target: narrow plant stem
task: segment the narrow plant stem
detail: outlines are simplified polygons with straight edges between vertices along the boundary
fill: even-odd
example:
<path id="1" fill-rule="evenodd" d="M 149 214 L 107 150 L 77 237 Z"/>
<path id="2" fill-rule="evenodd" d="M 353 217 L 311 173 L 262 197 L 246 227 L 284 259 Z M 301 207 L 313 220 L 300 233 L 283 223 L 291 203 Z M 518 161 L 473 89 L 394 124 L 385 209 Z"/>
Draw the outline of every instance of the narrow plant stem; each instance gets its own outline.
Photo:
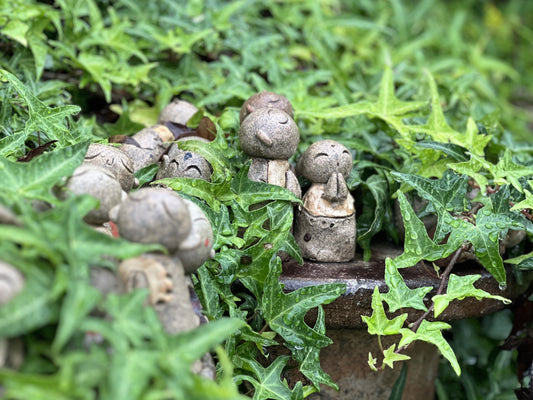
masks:
<path id="1" fill-rule="evenodd" d="M 448 264 L 445 270 L 441 276 L 441 281 L 437 290 L 437 295 L 441 295 L 447 287 L 448 278 L 452 270 L 458 259 L 462 253 L 466 245 L 462 245 L 454 254 L 452 258 Z M 427 318 L 434 309 L 434 304 L 433 302 L 426 312 L 417 320 L 412 324 L 408 327 L 414 332 L 416 332 L 423 320 Z M 399 353 L 409 347 L 408 345 L 398 348 L 394 353 Z"/>
<path id="2" fill-rule="evenodd" d="M 441 295 L 443 293 L 447 286 L 448 281 L 448 277 L 461 254 L 463 250 L 463 245 L 454 253 L 454 255 L 448 264 L 445 270 L 441 276 L 441 281 L 437 291 L 437 295 Z M 416 321 L 411 325 L 410 329 L 415 332 L 418 328 L 424 319 L 432 312 L 434 308 L 434 304 L 432 304 L 426 312 Z"/>
<path id="3" fill-rule="evenodd" d="M 258 333 L 261 334 L 265 332 L 269 325 L 267 322 L 267 325 L 266 323 Z"/>

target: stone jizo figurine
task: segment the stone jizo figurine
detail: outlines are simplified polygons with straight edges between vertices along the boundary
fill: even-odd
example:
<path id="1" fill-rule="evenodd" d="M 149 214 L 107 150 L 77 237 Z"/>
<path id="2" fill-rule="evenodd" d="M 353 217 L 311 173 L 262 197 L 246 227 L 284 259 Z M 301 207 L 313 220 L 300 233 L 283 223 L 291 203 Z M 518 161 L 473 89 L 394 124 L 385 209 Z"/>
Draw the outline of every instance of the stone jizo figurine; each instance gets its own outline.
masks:
<path id="1" fill-rule="evenodd" d="M 352 167 L 352 155 L 346 147 L 337 142 L 330 140 L 325 140 L 312 144 L 303 154 L 297 165 L 297 172 L 313 183 L 303 198 L 303 207 L 300 207 L 295 217 L 294 234 L 304 258 L 322 262 L 344 262 L 352 260 L 355 255 L 356 225 L 355 217 L 354 200 L 347 187 L 346 182 Z"/>
<path id="2" fill-rule="evenodd" d="M 248 174 L 250 180 L 268 183 L 286 188 L 294 193 L 297 197 L 301 199 L 301 189 L 297 179 L 290 166 L 288 160 L 295 152 L 299 143 L 299 130 L 291 116 L 281 109 L 271 108 L 259 108 L 248 115 L 241 124 L 239 139 L 243 152 L 252 158 L 252 162 Z"/>
<path id="3" fill-rule="evenodd" d="M 194 152 L 179 149 L 178 145 L 174 142 L 171 146 L 167 154 L 163 155 L 161 159 L 160 168 L 156 176 L 156 179 L 175 177 L 184 177 L 203 180 L 210 181 L 213 170 L 211 165 L 205 158 Z M 202 140 L 202 138 L 193 137 L 195 138 L 188 138 L 188 140 Z"/>
<path id="4" fill-rule="evenodd" d="M 67 181 L 65 188 L 61 189 L 58 194 L 59 198 L 64 199 L 71 193 L 78 195 L 87 194 L 92 196 L 100 201 L 99 206 L 91 211 L 84 217 L 84 221 L 89 224 L 97 226 L 109 221 L 109 213 L 111 209 L 122 202 L 126 195 L 115 175 L 109 169 L 92 164 L 88 164 L 84 163 L 78 167 Z"/>
<path id="5" fill-rule="evenodd" d="M 241 124 L 248 115 L 261 108 L 274 108 L 284 110 L 292 119 L 293 115 L 293 109 L 291 104 L 286 97 L 272 92 L 262 91 L 264 92 L 257 93 L 248 98 L 243 104 L 240 111 L 240 122 Z"/>
<path id="6" fill-rule="evenodd" d="M 129 192 L 132 188 L 138 184 L 134 175 L 134 169 L 133 162 L 127 154 L 117 147 L 102 144 L 92 143 L 89 147 L 84 160 L 84 163 L 97 165 L 110 170 L 115 176 L 121 185 L 124 191 Z"/>
<path id="7" fill-rule="evenodd" d="M 133 168 L 135 172 L 147 166 L 158 162 L 166 150 L 170 142 L 175 140 L 174 136 L 167 126 L 163 125 L 157 125 L 143 129 L 131 137 L 136 144 L 124 144 L 119 148 L 123 151 L 133 160 Z"/>

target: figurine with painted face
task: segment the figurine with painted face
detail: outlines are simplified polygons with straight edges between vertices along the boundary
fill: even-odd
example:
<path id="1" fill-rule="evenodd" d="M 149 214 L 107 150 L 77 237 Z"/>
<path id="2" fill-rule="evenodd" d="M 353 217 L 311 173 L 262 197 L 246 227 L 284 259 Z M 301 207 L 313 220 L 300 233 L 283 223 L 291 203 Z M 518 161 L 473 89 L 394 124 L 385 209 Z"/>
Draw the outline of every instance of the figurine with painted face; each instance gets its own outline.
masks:
<path id="1" fill-rule="evenodd" d="M 176 143 L 171 145 L 171 146 L 167 154 L 162 156 L 160 164 L 160 168 L 156 176 L 157 179 L 176 177 L 183 177 L 195 179 L 202 179 L 210 182 L 213 170 L 211 165 L 205 158 L 194 152 L 180 149 Z M 186 140 L 197 140 L 209 142 L 207 140 L 200 137 L 191 137 Z"/>
<path id="2" fill-rule="evenodd" d="M 268 183 L 286 188 L 292 192 L 301 199 L 301 189 L 297 179 L 290 166 L 288 160 L 295 152 L 299 143 L 299 130 L 291 116 L 281 109 L 270 107 L 257 108 L 246 115 L 241 125 L 239 138 L 242 150 L 253 159 L 248 174 L 250 180 Z"/>
<path id="3" fill-rule="evenodd" d="M 324 140 L 313 144 L 304 152 L 297 165 L 297 172 L 313 183 L 303 198 L 303 206 L 298 211 L 295 217 L 294 235 L 304 258 L 315 261 L 326 262 L 346 262 L 352 260 L 355 255 L 356 223 L 355 218 L 354 200 L 347 187 L 346 182 L 352 167 L 352 156 L 348 149 L 340 143 L 330 140 Z"/>
<path id="4" fill-rule="evenodd" d="M 114 146 L 95 143 L 91 143 L 85 156 L 84 163 L 97 165 L 111 171 L 115 176 L 121 185 L 124 191 L 128 192 L 139 183 L 134 176 L 134 171 L 133 162 L 129 156 L 119 148 Z"/>

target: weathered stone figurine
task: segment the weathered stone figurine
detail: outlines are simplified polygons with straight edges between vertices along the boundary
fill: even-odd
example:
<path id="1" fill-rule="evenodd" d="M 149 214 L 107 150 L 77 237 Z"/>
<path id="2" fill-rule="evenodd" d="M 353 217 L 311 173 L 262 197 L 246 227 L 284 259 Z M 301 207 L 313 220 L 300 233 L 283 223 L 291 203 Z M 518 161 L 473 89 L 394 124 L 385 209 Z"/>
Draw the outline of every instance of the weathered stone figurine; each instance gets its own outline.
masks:
<path id="1" fill-rule="evenodd" d="M 297 242 L 301 249 L 303 258 L 323 262 L 346 262 L 353 259 L 355 255 L 356 228 L 354 200 L 349 191 L 345 181 L 349 175 L 352 167 L 352 156 L 348 149 L 340 143 L 330 140 L 324 140 L 312 144 L 303 154 L 298 162 L 297 169 L 298 173 L 311 181 L 312 185 L 303 197 L 303 207 L 300 207 L 295 216 L 294 234 Z"/>
<path id="2" fill-rule="evenodd" d="M 299 129 L 290 115 L 282 109 L 271 107 L 263 107 L 261 108 L 250 108 L 254 110 L 248 113 L 247 108 L 241 125 L 239 139 L 243 152 L 252 158 L 252 162 L 248 174 L 250 180 L 273 184 L 286 188 L 292 192 L 301 199 L 301 189 L 297 179 L 290 166 L 288 161 L 297 149 L 299 142 Z"/>

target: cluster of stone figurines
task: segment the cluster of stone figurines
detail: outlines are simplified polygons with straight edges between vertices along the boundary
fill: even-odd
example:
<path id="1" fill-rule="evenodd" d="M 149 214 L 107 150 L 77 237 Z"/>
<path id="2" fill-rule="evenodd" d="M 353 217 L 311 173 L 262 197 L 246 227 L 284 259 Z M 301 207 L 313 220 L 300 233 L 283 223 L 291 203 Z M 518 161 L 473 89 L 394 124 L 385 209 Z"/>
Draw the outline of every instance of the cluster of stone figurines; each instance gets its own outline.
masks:
<path id="1" fill-rule="evenodd" d="M 142 130 L 117 147 L 103 144 L 91 144 L 82 163 L 67 180 L 64 186 L 57 188 L 56 194 L 61 200 L 71 195 L 89 194 L 99 200 L 99 207 L 91 211 L 84 217 L 84 221 L 103 233 L 124 238 L 134 242 L 149 244 L 160 244 L 166 248 L 166 253 L 149 253 L 119 262 L 116 272 L 108 268 L 97 266 L 91 267 L 91 283 L 106 296 L 112 292 L 128 292 L 138 288 L 147 288 L 149 292 L 148 303 L 153 306 L 166 331 L 172 334 L 194 329 L 204 320 L 196 301 L 189 276 L 207 260 L 213 257 L 213 232 L 209 221 L 199 206 L 170 189 L 159 187 L 142 188 L 130 191 L 138 185 L 134 173 L 140 169 L 156 162 L 161 162 L 157 178 L 177 176 L 209 180 L 212 172 L 211 166 L 205 159 L 194 153 L 180 150 L 174 142 L 175 138 L 168 126 L 173 124 L 184 126 L 198 110 L 192 104 L 179 100 L 173 102 L 162 111 L 157 125 Z M 24 278 L 18 270 L 9 264 L 0 262 L 0 305 L 5 304 L 24 287 Z M 13 350 L 18 341 L 10 339 L 9 350 L 6 341 L 0 341 L 0 366 L 6 365 L 15 367 L 21 363 L 20 349 Z M 207 354 L 193 365 L 193 371 L 213 379 L 216 373 L 211 355 Z M 5 208 L 0 207 L 0 224 L 19 224 L 17 218 Z M 87 344 L 102 339 L 92 334 L 87 334 Z M 188 137 L 184 140 L 206 140 L 199 137 Z"/>
<path id="2" fill-rule="evenodd" d="M 332 140 L 324 140 L 313 143 L 303 153 L 297 163 L 294 172 L 288 161 L 294 154 L 299 144 L 299 129 L 293 119 L 293 108 L 288 99 L 281 95 L 269 92 L 262 92 L 252 96 L 243 104 L 240 114 L 240 142 L 243 152 L 252 158 L 248 175 L 248 179 L 285 187 L 302 200 L 303 205 L 299 206 L 295 213 L 293 233 L 302 253 L 303 258 L 320 262 L 349 262 L 355 257 L 356 237 L 356 226 L 354 200 L 345 182 L 351 172 L 353 160 L 352 155 L 344 145 Z M 302 198 L 302 192 L 297 175 L 305 178 L 310 181 L 311 185 Z"/>
<path id="3" fill-rule="evenodd" d="M 175 333 L 193 329 L 200 324 L 200 313 L 191 304 L 192 285 L 188 276 L 213 255 L 213 231 L 208 219 L 198 206 L 170 189 L 161 187 L 142 188 L 132 191 L 137 185 L 134 172 L 159 161 L 159 169 L 156 179 L 168 177 L 184 177 L 210 180 L 212 169 L 210 164 L 201 156 L 192 152 L 180 150 L 168 124 L 184 125 L 198 110 L 189 103 L 179 100 L 172 103 L 162 111 L 157 125 L 144 129 L 117 146 L 100 144 L 90 144 L 83 163 L 57 192 L 58 198 L 65 198 L 72 194 L 88 194 L 99 200 L 99 207 L 89 212 L 83 220 L 98 230 L 111 235 L 116 234 L 116 227 L 120 236 L 134 242 L 163 245 L 169 254 L 150 253 L 120 262 L 116 273 L 110 269 L 96 266 L 91 269 L 91 282 L 106 295 L 111 292 L 131 291 L 136 288 L 149 288 L 149 299 L 168 333 Z M 354 200 L 345 183 L 352 166 L 352 157 L 348 149 L 339 143 L 329 140 L 314 143 L 302 154 L 295 171 L 288 161 L 299 145 L 299 130 L 293 119 L 292 105 L 284 96 L 269 92 L 261 92 L 250 97 L 241 108 L 239 137 L 242 151 L 252 158 L 248 175 L 249 179 L 286 187 L 301 199 L 302 193 L 296 174 L 300 174 L 313 183 L 303 197 L 303 205 L 296 211 L 294 233 L 304 258 L 325 262 L 351 261 L 355 254 L 355 223 Z M 21 289 L 11 281 L 23 282 L 23 277 L 12 271 L 6 273 L 8 266 L 0 265 L 0 274 L 8 277 L 12 293 L 0 302 L 6 302 Z M 197 363 L 195 370 L 213 378 L 214 368 L 207 354 L 201 363 Z M 184 140 L 206 140 L 199 137 L 188 137 Z M 5 216 L 0 223 L 11 223 Z"/>

